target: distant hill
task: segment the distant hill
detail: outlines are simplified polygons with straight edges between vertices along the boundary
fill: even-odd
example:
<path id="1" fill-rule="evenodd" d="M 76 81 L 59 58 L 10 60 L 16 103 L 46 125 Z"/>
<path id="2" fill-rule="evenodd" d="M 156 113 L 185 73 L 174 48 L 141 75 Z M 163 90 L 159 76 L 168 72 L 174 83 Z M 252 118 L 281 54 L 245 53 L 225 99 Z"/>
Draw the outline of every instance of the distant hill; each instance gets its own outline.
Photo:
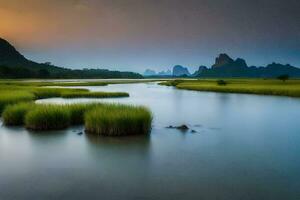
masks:
<path id="1" fill-rule="evenodd" d="M 175 77 L 189 76 L 191 75 L 187 68 L 184 67 L 180 65 L 177 65 L 173 67 L 173 71 L 172 75 Z"/>
<path id="2" fill-rule="evenodd" d="M 148 69 L 147 68 L 143 74 L 143 76 L 149 78 L 164 77 L 172 77 L 172 73 L 171 70 L 163 71 L 158 72 L 158 73 L 154 70 Z"/>
<path id="3" fill-rule="evenodd" d="M 292 66 L 288 64 L 286 65 L 275 63 L 270 64 L 265 67 L 261 67 L 251 66 L 249 67 L 244 59 L 238 58 L 235 61 L 226 54 L 220 54 L 215 60 L 215 64 L 210 68 L 203 67 L 194 73 L 196 77 L 206 77 L 219 78 L 217 77 L 232 78 L 230 77 L 237 78 L 241 77 L 248 78 L 275 78 L 281 75 L 285 74 L 291 77 L 300 77 L 300 69 Z"/>
<path id="4" fill-rule="evenodd" d="M 233 59 L 226 54 L 220 54 L 215 60 L 215 63 L 209 68 L 205 66 L 200 66 L 195 72 L 191 74 L 187 68 L 180 65 L 173 66 L 173 72 L 168 77 L 197 77 L 202 78 L 200 77 L 207 78 L 276 78 L 282 75 L 287 75 L 293 78 L 300 78 L 300 69 L 296 67 L 292 66 L 288 64 L 285 65 L 277 63 L 273 63 L 268 65 L 264 67 L 248 66 L 245 60 L 241 58 Z M 152 70 L 149 69 L 145 71 L 149 74 L 152 73 L 151 77 L 166 77 L 166 74 L 163 75 Z"/>
<path id="5" fill-rule="evenodd" d="M 152 76 L 156 76 L 157 74 L 154 70 L 148 69 L 147 68 L 143 74 L 143 76 L 148 77 Z"/>
<path id="6" fill-rule="evenodd" d="M 137 73 L 129 72 L 112 71 L 105 69 L 92 69 L 74 70 L 66 68 L 54 66 L 49 63 L 37 63 L 33 61 L 27 59 L 20 53 L 7 41 L 1 38 L 0 39 L 0 78 L 143 78 L 143 76 Z"/>

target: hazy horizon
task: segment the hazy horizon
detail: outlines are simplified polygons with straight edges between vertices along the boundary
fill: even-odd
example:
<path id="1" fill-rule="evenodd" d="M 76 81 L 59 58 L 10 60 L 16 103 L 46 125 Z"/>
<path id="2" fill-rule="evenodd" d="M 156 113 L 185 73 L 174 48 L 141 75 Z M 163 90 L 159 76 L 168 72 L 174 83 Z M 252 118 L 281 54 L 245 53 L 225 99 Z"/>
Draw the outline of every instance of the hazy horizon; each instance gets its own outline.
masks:
<path id="1" fill-rule="evenodd" d="M 177 64 L 188 67 L 191 72 L 195 71 L 199 65 L 211 66 L 219 53 L 226 53 L 234 58 L 240 57 L 245 59 L 248 65 L 263 66 L 272 62 L 287 63 L 300 68 L 300 2 L 295 0 L 282 1 L 278 0 L 264 0 L 250 1 L 227 0 L 223 1 L 211 0 L 163 0 L 159 1 L 143 0 L 98 0 L 68 0 L 64 1 L 52 0 L 30 0 L 24 1 L 12 0 L 8 1 L 0 0 L 0 36 L 10 42 L 26 57 L 37 62 L 50 62 L 59 66 L 74 68 L 105 68 L 115 70 L 142 72 L 148 68 L 158 71 L 170 69 Z"/>

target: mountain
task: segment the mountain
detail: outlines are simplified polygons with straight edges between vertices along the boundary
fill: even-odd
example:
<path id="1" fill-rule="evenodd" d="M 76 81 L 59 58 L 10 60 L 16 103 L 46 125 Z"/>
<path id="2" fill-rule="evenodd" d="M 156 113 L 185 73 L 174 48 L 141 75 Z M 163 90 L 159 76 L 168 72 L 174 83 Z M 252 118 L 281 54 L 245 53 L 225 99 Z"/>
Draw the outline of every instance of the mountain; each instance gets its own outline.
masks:
<path id="1" fill-rule="evenodd" d="M 27 59 L 20 53 L 7 41 L 1 38 L 0 39 L 0 78 L 143 78 L 143 76 L 137 73 L 129 72 L 112 71 L 105 69 L 92 69 L 74 70 L 61 67 L 54 66 L 49 63 L 37 63 L 33 61 Z"/>
<path id="2" fill-rule="evenodd" d="M 146 77 L 153 76 L 157 75 L 155 71 L 150 69 L 146 69 L 144 73 L 142 74 Z"/>
<path id="3" fill-rule="evenodd" d="M 200 75 L 203 71 L 209 69 L 205 66 L 199 66 L 198 70 L 194 72 L 192 76 L 196 76 L 196 77 Z"/>
<path id="4" fill-rule="evenodd" d="M 184 67 L 180 65 L 177 65 L 173 67 L 173 71 L 172 74 L 174 77 L 185 76 L 190 76 L 190 73 L 187 68 Z"/>
<path id="5" fill-rule="evenodd" d="M 19 53 L 16 49 L 5 40 L 1 38 L 0 39 L 0 64 L 3 65 L 14 63 L 14 64 L 19 63 L 25 62 L 27 61 L 24 56 Z"/>
<path id="6" fill-rule="evenodd" d="M 201 68 L 201 71 L 196 71 L 197 77 L 207 77 L 216 78 L 220 77 L 229 78 L 274 78 L 284 74 L 290 75 L 288 76 L 292 77 L 300 77 L 300 69 L 292 66 L 288 64 L 286 65 L 275 63 L 270 64 L 265 67 L 261 67 L 251 66 L 249 67 L 244 59 L 238 58 L 235 60 L 230 57 L 226 54 L 220 54 L 215 60 L 215 62 L 210 69 Z"/>
<path id="7" fill-rule="evenodd" d="M 172 76 L 172 74 L 171 70 L 166 70 L 168 71 L 162 71 L 158 72 L 158 74 L 156 75 L 161 76 Z"/>

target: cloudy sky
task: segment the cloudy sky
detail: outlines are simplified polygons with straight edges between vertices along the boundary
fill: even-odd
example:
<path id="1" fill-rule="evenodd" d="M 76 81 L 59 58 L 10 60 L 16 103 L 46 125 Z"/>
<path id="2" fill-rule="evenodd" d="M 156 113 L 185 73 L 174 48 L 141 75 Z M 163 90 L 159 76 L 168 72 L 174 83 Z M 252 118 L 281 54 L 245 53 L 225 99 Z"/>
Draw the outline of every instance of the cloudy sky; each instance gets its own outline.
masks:
<path id="1" fill-rule="evenodd" d="M 192 71 L 202 64 L 211 66 L 217 54 L 225 52 L 234 58 L 239 57 L 245 58 L 250 65 L 264 65 L 273 61 L 292 64 L 300 67 L 300 0 L 294 0 L 62 0 L 0 0 L 0 37 L 7 39 L 19 49 L 26 57 L 41 62 L 49 61 L 57 65 L 75 68 L 94 67 L 124 70 L 129 70 L 141 72 L 148 68 L 163 70 L 170 68 L 175 64 L 179 64 L 189 67 Z"/>

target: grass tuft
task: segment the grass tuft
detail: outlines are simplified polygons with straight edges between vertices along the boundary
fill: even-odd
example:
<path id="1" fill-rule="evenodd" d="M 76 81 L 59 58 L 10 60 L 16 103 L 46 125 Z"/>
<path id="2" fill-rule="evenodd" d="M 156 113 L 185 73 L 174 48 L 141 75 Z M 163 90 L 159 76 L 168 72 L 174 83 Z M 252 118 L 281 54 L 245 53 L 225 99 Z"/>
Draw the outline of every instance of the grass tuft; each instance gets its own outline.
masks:
<path id="1" fill-rule="evenodd" d="M 0 97 L 0 113 L 2 113 L 2 112 L 7 105 L 10 105 L 21 102 L 25 102 L 34 100 L 35 96 L 31 93 L 27 91 L 20 91 L 7 90 L 3 91 L 0 91 L 1 96 Z"/>
<path id="2" fill-rule="evenodd" d="M 66 128 L 71 124 L 71 115 L 69 110 L 64 108 L 66 108 L 67 107 L 60 105 L 44 105 L 40 106 L 37 106 L 32 110 L 27 113 L 25 117 L 25 124 L 26 128 L 34 130 L 58 130 Z"/>
<path id="3" fill-rule="evenodd" d="M 35 105 L 32 103 L 17 103 L 19 104 L 9 105 L 4 109 L 4 110 L 2 114 L 3 121 L 5 125 L 9 126 L 13 126 L 24 125 L 24 118 L 27 112 L 32 109 Z"/>
<path id="4" fill-rule="evenodd" d="M 61 97 L 66 98 L 103 98 L 120 97 L 129 97 L 129 94 L 124 92 L 96 92 L 82 91 L 76 92 L 70 91 L 72 92 L 63 92 L 61 95 Z"/>
<path id="5" fill-rule="evenodd" d="M 144 134 L 149 133 L 151 129 L 152 117 L 151 112 L 147 108 L 143 107 L 139 107 L 123 105 L 118 105 L 110 104 L 103 106 L 98 106 L 94 109 L 90 111 L 85 114 L 85 129 L 87 133 L 102 135 L 111 136 L 122 136 L 138 134 Z"/>
<path id="6" fill-rule="evenodd" d="M 101 104 L 69 104 L 71 105 L 66 105 L 66 109 L 69 110 L 71 117 L 71 124 L 74 125 L 79 125 L 84 124 L 84 116 L 85 112 L 89 111 L 90 110 L 96 106 Z"/>

